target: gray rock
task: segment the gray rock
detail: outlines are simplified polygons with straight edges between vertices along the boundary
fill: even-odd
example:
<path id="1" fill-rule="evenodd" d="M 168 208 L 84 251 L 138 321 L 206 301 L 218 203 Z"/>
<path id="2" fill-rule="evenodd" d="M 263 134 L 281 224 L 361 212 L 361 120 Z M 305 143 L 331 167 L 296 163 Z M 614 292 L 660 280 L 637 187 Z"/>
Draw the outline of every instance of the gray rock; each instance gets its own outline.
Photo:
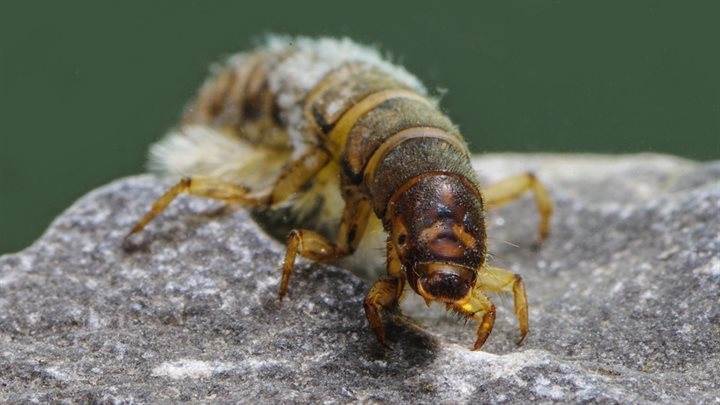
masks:
<path id="1" fill-rule="evenodd" d="M 0 258 L 0 402 L 98 402 L 123 403 L 208 402 L 326 402 L 513 403 L 542 402 L 659 403 L 720 403 L 720 162 L 701 164 L 664 156 L 492 155 L 475 160 L 482 177 L 490 181 L 533 168 L 549 187 L 557 206 L 550 238 L 538 249 L 534 249 L 538 216 L 530 198 L 489 213 L 493 263 L 521 273 L 527 282 L 532 333 L 520 348 L 514 344 L 518 334 L 509 299 L 498 298 L 498 322 L 482 352 L 471 352 L 476 326 L 409 301 L 403 307 L 413 318 L 394 316 L 387 326 L 394 351 L 383 350 L 368 330 L 361 303 L 369 284 L 344 270 L 301 260 L 284 303 L 276 301 L 283 245 L 265 235 L 244 210 L 183 196 L 143 233 L 134 252 L 121 250 L 122 237 L 157 195 L 171 183 L 146 176 L 123 179 L 89 193 L 58 218 L 40 240 L 22 252 Z"/>

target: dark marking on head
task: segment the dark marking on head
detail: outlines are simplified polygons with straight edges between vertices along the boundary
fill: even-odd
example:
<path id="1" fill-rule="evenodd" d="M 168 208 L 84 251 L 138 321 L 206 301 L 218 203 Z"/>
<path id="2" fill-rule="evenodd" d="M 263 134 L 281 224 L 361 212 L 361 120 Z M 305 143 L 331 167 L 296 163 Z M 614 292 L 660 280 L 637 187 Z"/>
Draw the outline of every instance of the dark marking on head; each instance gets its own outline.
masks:
<path id="1" fill-rule="evenodd" d="M 443 204 L 438 204 L 436 207 L 437 214 L 439 218 L 452 218 L 453 216 L 453 211 L 447 206 Z"/>
<path id="2" fill-rule="evenodd" d="M 423 277 L 422 271 L 416 274 L 409 274 L 426 268 L 430 264 L 437 266 L 443 264 L 445 271 L 426 279 L 427 288 L 435 289 L 437 293 L 449 297 L 449 292 L 440 292 L 450 284 L 455 283 L 454 292 L 466 288 L 449 273 L 457 275 L 471 269 L 477 269 L 485 262 L 486 242 L 484 216 L 481 203 L 474 189 L 469 188 L 463 179 L 453 175 L 439 174 L 427 174 L 415 180 L 405 189 L 401 188 L 397 198 L 391 202 L 386 225 L 390 231 L 398 253 L 399 258 L 408 271 L 408 280 L 412 286 Z M 461 291 L 456 294 L 465 294 Z"/>

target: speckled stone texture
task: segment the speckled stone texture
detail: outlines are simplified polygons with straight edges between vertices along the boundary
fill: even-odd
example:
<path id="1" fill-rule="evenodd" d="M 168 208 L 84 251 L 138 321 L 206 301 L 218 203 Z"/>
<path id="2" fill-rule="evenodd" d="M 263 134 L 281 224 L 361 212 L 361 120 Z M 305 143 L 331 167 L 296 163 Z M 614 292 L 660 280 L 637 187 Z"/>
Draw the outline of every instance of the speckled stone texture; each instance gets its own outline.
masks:
<path id="1" fill-rule="evenodd" d="M 283 245 L 265 235 L 244 210 L 183 196 L 136 241 L 136 251 L 123 251 L 120 240 L 153 200 L 170 184 L 147 175 L 119 180 L 88 194 L 62 214 L 39 241 L 24 251 L 0 258 L 0 403 L 52 401 L 118 403 L 219 402 L 328 402 L 502 403 L 555 402 L 644 403 L 719 403 L 720 395 L 720 162 L 700 164 L 666 156 L 491 155 L 475 159 L 482 177 L 490 182 L 531 168 L 546 183 L 557 205 L 550 238 L 536 249 L 537 216 L 531 197 L 489 213 L 492 263 L 523 274 L 529 292 L 531 331 L 524 345 L 516 347 L 517 326 L 508 297 L 496 297 L 498 322 L 482 352 L 470 352 L 476 326 L 410 300 L 403 306 L 413 319 L 393 316 L 387 330 L 395 351 L 384 351 L 367 329 L 361 302 L 369 284 L 344 270 L 301 260 L 282 306 L 277 298 Z"/>

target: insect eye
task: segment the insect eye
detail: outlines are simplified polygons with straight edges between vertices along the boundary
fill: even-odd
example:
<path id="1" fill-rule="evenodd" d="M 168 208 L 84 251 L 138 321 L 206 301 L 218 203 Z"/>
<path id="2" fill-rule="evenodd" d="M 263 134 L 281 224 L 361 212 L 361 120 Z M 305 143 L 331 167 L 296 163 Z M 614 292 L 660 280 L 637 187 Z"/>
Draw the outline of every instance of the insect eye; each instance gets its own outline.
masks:
<path id="1" fill-rule="evenodd" d="M 407 236 L 404 234 L 400 234 L 398 238 L 398 244 L 400 245 L 404 245 L 406 242 Z"/>

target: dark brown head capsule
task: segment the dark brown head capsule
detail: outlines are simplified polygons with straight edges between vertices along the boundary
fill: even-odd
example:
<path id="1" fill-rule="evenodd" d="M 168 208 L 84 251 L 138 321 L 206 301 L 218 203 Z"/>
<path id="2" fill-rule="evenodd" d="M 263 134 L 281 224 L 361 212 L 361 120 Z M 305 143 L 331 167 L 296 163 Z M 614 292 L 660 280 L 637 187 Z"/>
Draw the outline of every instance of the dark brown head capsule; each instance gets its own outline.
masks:
<path id="1" fill-rule="evenodd" d="M 482 200 L 474 185 L 461 175 L 449 173 L 427 173 L 410 179 L 396 192 L 391 201 L 387 218 L 390 222 L 390 237 L 395 246 L 410 286 L 428 302 L 432 300 L 447 303 L 455 303 L 468 299 L 476 282 L 477 272 L 484 262 L 486 253 L 486 239 Z"/>

